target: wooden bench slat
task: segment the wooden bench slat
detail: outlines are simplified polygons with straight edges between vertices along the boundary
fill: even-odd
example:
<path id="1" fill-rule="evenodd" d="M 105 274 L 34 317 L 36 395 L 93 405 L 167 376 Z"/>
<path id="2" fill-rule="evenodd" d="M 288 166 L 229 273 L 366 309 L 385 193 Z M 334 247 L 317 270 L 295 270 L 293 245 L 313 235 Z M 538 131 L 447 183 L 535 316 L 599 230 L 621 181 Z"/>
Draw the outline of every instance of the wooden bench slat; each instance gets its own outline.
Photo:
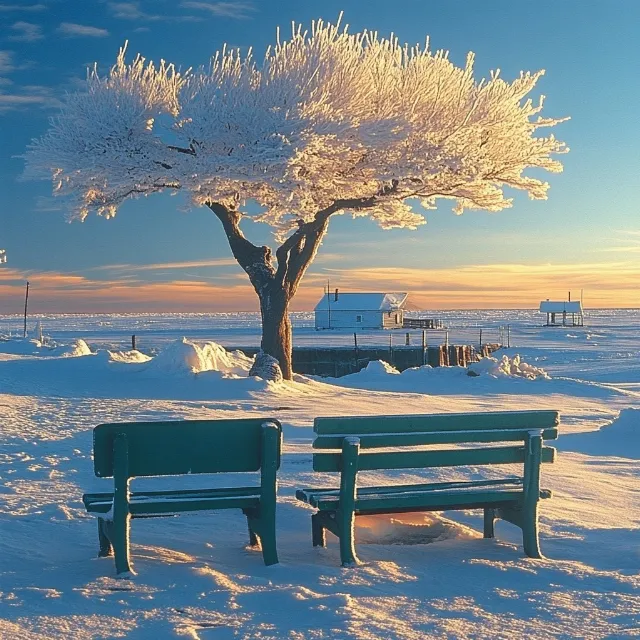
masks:
<path id="1" fill-rule="evenodd" d="M 358 456 L 358 470 L 371 470 L 439 467 L 523 463 L 525 458 L 525 447 L 507 446 L 509 447 L 498 447 L 438 450 L 430 451 L 386 452 L 365 453 Z M 341 453 L 316 453 L 313 457 L 313 471 L 341 472 L 342 458 Z M 554 462 L 556 451 L 554 447 L 542 447 L 542 462 L 549 463 Z"/>
<path id="2" fill-rule="evenodd" d="M 376 512 L 384 511 L 388 512 L 417 509 L 446 510 L 453 507 L 460 508 L 478 508 L 499 503 L 518 503 L 522 498 L 522 489 L 508 488 L 498 490 L 478 488 L 443 492 L 406 492 L 395 494 L 376 494 L 362 495 L 358 491 L 355 508 L 357 513 Z M 310 505 L 323 510 L 337 508 L 339 501 L 339 495 L 322 494 L 317 496 L 310 496 Z"/>
<path id="3" fill-rule="evenodd" d="M 260 487 L 241 487 L 237 488 L 221 488 L 209 490 L 163 491 L 133 492 L 130 496 L 130 511 L 133 516 L 139 513 L 150 514 L 156 512 L 163 515 L 172 510 L 179 511 L 187 511 L 230 508 L 248 508 L 259 501 L 260 493 Z M 102 514 L 107 513 L 111 510 L 113 503 L 113 493 L 96 493 L 83 495 L 83 501 L 88 512 Z"/>
<path id="4" fill-rule="evenodd" d="M 508 478 L 490 480 L 470 481 L 433 482 L 429 483 L 397 485 L 388 485 L 365 487 L 357 487 L 358 495 L 393 493 L 408 491 L 436 491 L 474 486 L 481 487 L 508 486 L 522 487 L 524 479 L 516 477 Z M 309 488 L 297 490 L 296 495 L 298 499 L 308 502 L 307 498 L 311 495 L 330 494 L 339 495 L 339 487 L 324 487 L 322 488 Z"/>
<path id="5" fill-rule="evenodd" d="M 126 433 L 128 453 L 128 473 L 130 477 L 135 477 L 234 472 L 249 472 L 260 470 L 261 434 L 262 424 L 273 423 L 281 430 L 280 422 L 272 418 L 248 418 L 240 419 L 121 423 L 103 424 L 93 428 L 95 475 L 99 477 L 112 477 L 114 460 L 113 444 L 118 434 Z M 278 453 L 278 467 L 280 462 Z"/>
<path id="6" fill-rule="evenodd" d="M 143 515 L 150 517 L 178 513 L 237 508 L 244 509 L 258 506 L 260 501 L 260 495 L 252 496 L 234 496 L 211 498 L 166 499 L 155 501 L 132 501 L 129 506 L 129 511 L 132 517 Z M 93 502 L 87 510 L 89 513 L 106 514 L 110 512 L 112 507 L 112 501 Z"/>
<path id="7" fill-rule="evenodd" d="M 165 496 L 169 497 L 174 496 L 178 497 L 183 496 L 187 497 L 194 496 L 198 496 L 235 495 L 244 495 L 253 494 L 260 491 L 260 486 L 252 486 L 248 487 L 223 487 L 200 489 L 167 490 L 155 491 L 134 491 L 129 495 L 142 499 L 143 496 L 148 496 L 151 500 L 156 496 Z M 99 501 L 113 496 L 113 492 L 98 492 L 92 493 L 84 494 L 83 499 L 85 503 L 93 501 Z"/>
<path id="8" fill-rule="evenodd" d="M 368 416 L 340 417 L 317 417 L 314 421 L 314 430 L 318 435 L 340 434 L 361 435 L 375 433 L 397 433 L 435 431 L 456 431 L 510 429 L 530 430 L 552 428 L 559 424 L 559 415 L 558 411 L 542 410 L 532 411 L 509 411 L 455 414 Z"/>
<path id="9" fill-rule="evenodd" d="M 404 446 L 417 446 L 437 444 L 471 443 L 492 442 L 524 441 L 530 429 L 517 429 L 470 430 L 419 432 L 391 433 L 372 433 L 359 435 L 361 448 L 365 449 Z M 342 445 L 342 440 L 352 434 L 345 434 L 319 435 L 313 442 L 313 449 L 340 449 Z M 557 439 L 559 430 L 555 427 L 542 430 L 542 437 L 546 440 Z"/>
<path id="10" fill-rule="evenodd" d="M 523 495 L 523 488 L 506 484 L 503 488 L 477 487 L 459 487 L 455 489 L 436 491 L 420 490 L 418 485 L 397 486 L 395 492 L 387 491 L 388 487 L 369 487 L 357 490 L 356 501 L 356 510 L 359 514 L 371 512 L 392 512 L 396 510 L 408 510 L 418 507 L 427 507 L 431 510 L 446 509 L 458 504 L 458 508 L 479 508 L 497 502 L 520 502 Z M 318 509 L 335 511 L 339 507 L 340 495 L 339 489 L 306 489 L 296 491 L 296 498 Z M 548 499 L 552 497 L 552 491 L 548 489 L 540 489 L 540 499 Z"/>

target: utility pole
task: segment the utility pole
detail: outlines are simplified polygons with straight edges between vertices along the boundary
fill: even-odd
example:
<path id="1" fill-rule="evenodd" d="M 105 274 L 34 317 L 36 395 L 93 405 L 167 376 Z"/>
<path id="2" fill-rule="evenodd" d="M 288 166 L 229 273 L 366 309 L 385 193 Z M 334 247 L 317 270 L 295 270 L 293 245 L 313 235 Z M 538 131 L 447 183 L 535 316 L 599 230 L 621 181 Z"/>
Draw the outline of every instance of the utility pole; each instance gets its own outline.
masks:
<path id="1" fill-rule="evenodd" d="M 26 338 L 27 336 L 27 315 L 28 303 L 29 287 L 29 283 L 27 280 L 26 287 L 25 303 L 24 312 L 24 324 L 23 337 Z"/>
<path id="2" fill-rule="evenodd" d="M 328 315 L 328 328 L 331 329 L 331 302 L 330 285 L 330 281 L 328 278 L 327 283 L 327 293 Z"/>

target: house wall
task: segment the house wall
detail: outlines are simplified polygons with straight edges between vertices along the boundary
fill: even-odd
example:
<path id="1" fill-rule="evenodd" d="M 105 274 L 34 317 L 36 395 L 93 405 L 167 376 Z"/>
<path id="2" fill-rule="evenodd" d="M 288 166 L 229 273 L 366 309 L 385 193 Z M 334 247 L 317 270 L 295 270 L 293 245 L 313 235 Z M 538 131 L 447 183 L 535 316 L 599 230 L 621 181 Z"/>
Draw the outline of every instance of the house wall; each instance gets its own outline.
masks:
<path id="1" fill-rule="evenodd" d="M 392 311 L 390 316 L 388 312 L 378 311 L 359 311 L 331 310 L 330 315 L 330 322 L 327 310 L 315 311 L 315 325 L 316 329 L 371 329 L 394 328 L 401 328 L 403 323 L 403 314 L 402 310 Z M 362 322 L 357 321 L 358 316 L 361 316 Z M 396 313 L 398 316 L 398 323 L 396 320 Z"/>
<path id="2" fill-rule="evenodd" d="M 382 321 L 382 312 L 378 311 L 359 311 L 331 310 L 330 315 L 330 322 L 327 310 L 315 311 L 315 319 L 316 329 L 340 328 L 357 329 L 378 329 L 383 328 Z M 362 322 L 357 322 L 358 315 L 362 318 Z"/>

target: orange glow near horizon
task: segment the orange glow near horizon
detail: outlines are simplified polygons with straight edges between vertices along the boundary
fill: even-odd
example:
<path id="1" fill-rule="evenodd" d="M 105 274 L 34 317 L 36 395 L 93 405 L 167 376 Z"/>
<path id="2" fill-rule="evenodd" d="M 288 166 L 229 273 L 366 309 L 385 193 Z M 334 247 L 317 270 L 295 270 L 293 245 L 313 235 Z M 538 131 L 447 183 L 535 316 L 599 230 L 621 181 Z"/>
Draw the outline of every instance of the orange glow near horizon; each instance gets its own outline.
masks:
<path id="1" fill-rule="evenodd" d="M 507 264 L 481 265 L 444 269 L 388 268 L 325 269 L 307 275 L 291 306 L 294 311 L 311 311 L 319 299 L 329 277 L 333 286 L 346 291 L 405 291 L 409 293 L 412 307 L 421 309 L 534 308 L 544 299 L 565 299 L 569 290 L 576 300 L 584 289 L 586 308 L 640 307 L 640 264 L 632 262 L 577 264 L 547 264 L 529 265 Z M 181 279 L 153 282 L 131 276 L 99 280 L 80 275 L 50 272 L 37 273 L 1 268 L 0 273 L 0 298 L 3 314 L 21 313 L 24 302 L 24 280 L 30 280 L 30 308 L 33 313 L 219 312 L 258 311 L 256 294 L 242 274 L 225 275 L 216 282 Z M 163 265 L 144 265 L 134 268 L 139 271 L 176 268 L 174 263 Z M 115 265 L 112 270 L 124 267 L 133 271 L 129 265 Z M 228 265 L 229 261 L 215 263 Z"/>

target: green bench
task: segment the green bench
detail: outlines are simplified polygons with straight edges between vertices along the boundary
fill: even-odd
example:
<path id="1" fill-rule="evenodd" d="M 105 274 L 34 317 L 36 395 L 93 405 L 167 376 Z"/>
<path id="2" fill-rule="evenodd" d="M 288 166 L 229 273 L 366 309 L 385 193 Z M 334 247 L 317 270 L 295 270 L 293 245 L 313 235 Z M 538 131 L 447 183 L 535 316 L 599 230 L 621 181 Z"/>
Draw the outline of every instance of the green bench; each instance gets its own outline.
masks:
<path id="1" fill-rule="evenodd" d="M 354 536 L 355 517 L 359 515 L 470 509 L 484 509 L 484 538 L 494 538 L 494 521 L 499 518 L 511 522 L 522 529 L 525 554 L 536 559 L 541 557 L 538 536 L 538 505 L 540 498 L 551 498 L 551 491 L 540 488 L 540 464 L 555 461 L 555 448 L 543 446 L 543 440 L 558 438 L 558 411 L 493 412 L 457 414 L 315 418 L 314 425 L 315 439 L 312 447 L 323 451 L 313 454 L 313 470 L 320 472 L 340 472 L 340 488 L 310 488 L 298 490 L 295 497 L 319 510 L 311 517 L 313 546 L 325 546 L 325 529 L 339 537 L 342 566 L 357 563 Z M 391 470 L 524 463 L 523 475 L 505 479 L 365 487 L 357 487 L 358 472 L 372 470 Z M 474 443 L 472 447 L 425 449 L 425 445 L 467 444 Z M 519 443 L 505 446 L 477 446 L 477 443 L 495 443 L 499 442 Z"/>
<path id="2" fill-rule="evenodd" d="M 270 418 L 247 418 L 249 419 L 99 424 L 93 431 L 94 470 L 97 477 L 114 478 L 114 491 L 109 493 L 91 493 L 83 495 L 83 501 L 88 512 L 98 517 L 99 557 L 114 554 L 117 574 L 124 574 L 131 571 L 129 548 L 130 518 L 172 516 L 181 513 L 240 508 L 247 517 L 251 546 L 261 545 L 265 565 L 278 563 L 275 529 L 276 495 L 276 473 L 280 463 L 282 432 L 280 422 Z M 260 486 L 253 486 L 161 491 L 129 492 L 130 478 L 139 477 L 240 472 L 255 472 L 260 470 Z"/>

